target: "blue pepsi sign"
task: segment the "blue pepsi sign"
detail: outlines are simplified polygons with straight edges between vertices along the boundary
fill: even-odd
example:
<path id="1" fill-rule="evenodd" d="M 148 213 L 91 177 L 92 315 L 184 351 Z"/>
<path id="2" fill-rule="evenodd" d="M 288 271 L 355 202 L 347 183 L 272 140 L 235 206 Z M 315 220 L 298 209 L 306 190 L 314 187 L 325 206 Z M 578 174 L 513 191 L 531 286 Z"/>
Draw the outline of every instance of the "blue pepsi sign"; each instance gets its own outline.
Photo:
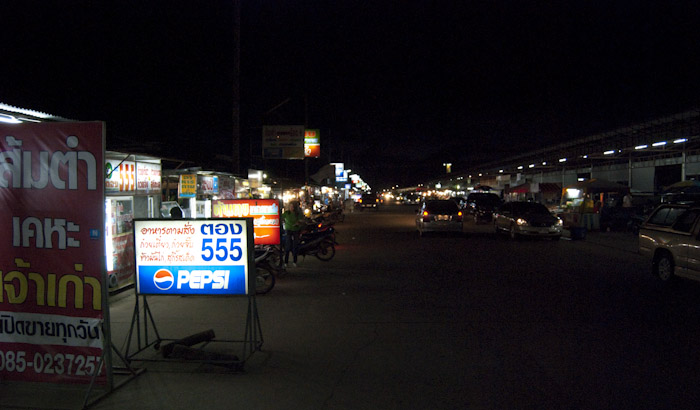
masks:
<path id="1" fill-rule="evenodd" d="M 152 295 L 244 295 L 250 293 L 249 266 L 254 266 L 252 253 L 253 245 L 252 219 L 248 218 L 228 219 L 218 220 L 134 220 L 137 294 Z"/>

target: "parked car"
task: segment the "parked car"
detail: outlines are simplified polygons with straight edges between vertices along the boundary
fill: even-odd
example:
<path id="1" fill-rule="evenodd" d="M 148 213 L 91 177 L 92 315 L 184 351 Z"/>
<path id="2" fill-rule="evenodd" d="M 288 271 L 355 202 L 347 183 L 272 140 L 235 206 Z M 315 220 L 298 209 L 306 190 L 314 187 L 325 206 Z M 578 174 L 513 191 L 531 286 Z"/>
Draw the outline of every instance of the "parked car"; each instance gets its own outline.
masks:
<path id="1" fill-rule="evenodd" d="M 380 199 L 376 195 L 372 194 L 363 194 L 358 201 L 358 205 L 361 211 L 367 208 L 377 210 L 380 203 Z"/>
<path id="2" fill-rule="evenodd" d="M 521 236 L 530 236 L 545 237 L 557 240 L 561 238 L 563 227 L 563 223 L 561 219 L 554 215 L 542 204 L 533 202 L 514 201 L 504 203 L 494 216 L 494 226 L 496 233 L 506 232 L 510 235 L 511 239 L 516 239 Z"/>
<path id="3" fill-rule="evenodd" d="M 493 214 L 502 205 L 502 201 L 497 194 L 484 192 L 473 192 L 468 195 L 466 201 L 469 212 L 472 216 L 476 224 L 482 221 L 489 222 L 492 220 Z"/>
<path id="4" fill-rule="evenodd" d="M 463 216 L 462 211 L 454 200 L 427 200 L 421 204 L 421 207 L 417 210 L 416 221 L 416 227 L 421 237 L 428 232 L 450 232 L 463 233 Z"/>
<path id="5" fill-rule="evenodd" d="M 666 204 L 659 206 L 639 228 L 639 250 L 651 263 L 652 271 L 661 281 L 669 281 L 676 276 L 689 278 L 700 281 L 700 204 Z"/>

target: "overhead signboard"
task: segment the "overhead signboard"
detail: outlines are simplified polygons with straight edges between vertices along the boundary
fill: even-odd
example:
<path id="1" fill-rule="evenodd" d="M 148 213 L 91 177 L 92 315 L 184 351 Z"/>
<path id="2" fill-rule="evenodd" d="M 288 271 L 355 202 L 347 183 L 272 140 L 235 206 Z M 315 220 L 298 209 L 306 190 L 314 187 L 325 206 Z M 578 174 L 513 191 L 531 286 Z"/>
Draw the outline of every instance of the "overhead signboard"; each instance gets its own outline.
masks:
<path id="1" fill-rule="evenodd" d="M 105 191 L 109 193 L 132 191 L 136 190 L 136 167 L 135 162 L 129 161 L 109 160 L 105 160 Z"/>
<path id="2" fill-rule="evenodd" d="M 204 175 L 206 176 L 200 176 L 200 193 L 204 195 L 215 195 L 219 193 L 219 176 Z"/>
<path id="3" fill-rule="evenodd" d="M 137 295 L 251 295 L 250 266 L 254 266 L 252 252 L 253 248 L 252 223 L 250 219 L 237 218 L 235 219 L 181 220 L 166 219 L 156 220 L 135 220 L 135 239 L 136 280 Z"/>
<path id="4" fill-rule="evenodd" d="M 109 323 L 104 322 L 107 300 L 104 253 L 104 124 L 100 122 L 71 123 L 45 122 L 46 123 L 0 124 L 0 231 L 4 233 L 0 245 L 0 380 L 74 384 L 79 383 L 88 384 L 99 367 L 105 348 L 111 342 L 104 339 L 103 326 L 108 329 Z M 105 384 L 108 364 L 102 367 L 97 382 Z"/>
<path id="5" fill-rule="evenodd" d="M 305 132 L 304 143 L 304 147 L 305 157 L 310 158 L 316 158 L 320 157 L 320 129 L 306 129 Z"/>
<path id="6" fill-rule="evenodd" d="M 263 126 L 263 142 L 262 140 L 263 157 L 269 159 L 304 159 L 305 155 L 304 146 L 305 127 L 302 125 L 273 125 L 271 126 Z"/>
<path id="7" fill-rule="evenodd" d="M 140 162 L 136 162 L 136 172 L 137 184 L 136 189 L 140 191 L 156 191 L 160 192 L 161 188 L 161 165 L 152 163 Z"/>
<path id="8" fill-rule="evenodd" d="M 180 175 L 178 189 L 178 198 L 195 198 L 197 191 L 197 174 L 184 174 Z"/>
<path id="9" fill-rule="evenodd" d="M 254 232 L 254 243 L 257 245 L 280 245 L 280 212 L 279 201 L 275 199 L 237 199 L 235 200 L 215 200 L 212 204 L 212 217 L 217 218 L 221 218 L 248 217 L 253 218 Z"/>

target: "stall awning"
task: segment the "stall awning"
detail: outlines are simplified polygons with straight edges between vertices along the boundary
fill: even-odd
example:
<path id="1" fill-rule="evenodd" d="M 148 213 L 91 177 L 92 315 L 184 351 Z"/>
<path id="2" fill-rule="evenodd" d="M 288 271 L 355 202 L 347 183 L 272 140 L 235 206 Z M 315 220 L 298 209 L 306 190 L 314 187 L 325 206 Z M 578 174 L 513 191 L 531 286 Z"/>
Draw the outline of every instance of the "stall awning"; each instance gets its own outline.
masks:
<path id="1" fill-rule="evenodd" d="M 508 189 L 508 193 L 518 193 L 518 194 L 522 193 L 526 193 L 530 192 L 530 183 L 523 183 L 525 184 L 518 185 L 514 187 L 512 187 Z"/>
<path id="2" fill-rule="evenodd" d="M 554 193 L 561 194 L 562 189 L 560 185 L 555 183 L 540 183 L 539 186 L 539 191 L 543 193 Z"/>

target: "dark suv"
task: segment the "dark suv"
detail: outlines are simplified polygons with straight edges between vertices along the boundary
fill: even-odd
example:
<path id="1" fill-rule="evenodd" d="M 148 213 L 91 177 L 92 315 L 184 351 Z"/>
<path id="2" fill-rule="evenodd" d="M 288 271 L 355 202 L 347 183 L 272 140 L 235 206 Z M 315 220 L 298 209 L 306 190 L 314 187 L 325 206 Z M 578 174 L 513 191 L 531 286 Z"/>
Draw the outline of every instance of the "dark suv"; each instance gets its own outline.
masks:
<path id="1" fill-rule="evenodd" d="M 379 198 L 375 195 L 371 194 L 363 194 L 361 198 L 357 201 L 361 211 L 366 208 L 377 209 L 380 202 Z"/>
<path id="2" fill-rule="evenodd" d="M 492 220 L 493 214 L 502 205 L 502 201 L 497 194 L 484 192 L 473 192 L 468 195 L 467 200 L 467 205 L 468 211 L 473 217 L 475 223 L 478 223 L 482 221 L 489 222 Z"/>

